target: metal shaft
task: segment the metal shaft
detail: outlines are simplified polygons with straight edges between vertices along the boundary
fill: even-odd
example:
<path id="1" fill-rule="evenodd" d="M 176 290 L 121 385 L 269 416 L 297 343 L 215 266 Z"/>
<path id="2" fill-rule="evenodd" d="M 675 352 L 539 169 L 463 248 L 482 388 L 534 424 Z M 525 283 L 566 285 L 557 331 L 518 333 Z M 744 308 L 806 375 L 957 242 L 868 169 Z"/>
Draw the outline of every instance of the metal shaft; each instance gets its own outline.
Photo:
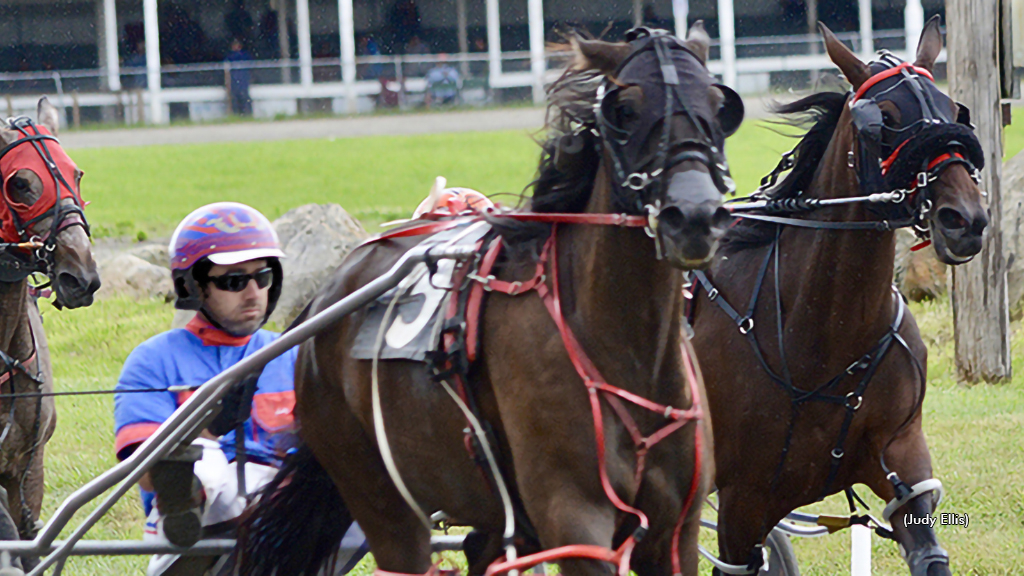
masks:
<path id="1" fill-rule="evenodd" d="M 70 538 L 61 544 L 28 575 L 41 576 L 46 569 L 67 556 L 74 545 L 146 472 L 151 466 L 164 457 L 204 420 L 234 383 L 250 373 L 263 368 L 270 361 L 329 327 L 343 317 L 361 308 L 395 286 L 419 264 L 428 260 L 465 259 L 476 253 L 474 246 L 430 250 L 430 247 L 416 247 L 404 254 L 387 273 L 302 323 L 276 340 L 205 383 L 127 459 L 105 472 L 76 491 L 65 500 L 33 541 L 32 551 L 41 554 L 47 552 L 60 533 L 78 510 L 117 484 L 123 482 L 75 531 Z"/>

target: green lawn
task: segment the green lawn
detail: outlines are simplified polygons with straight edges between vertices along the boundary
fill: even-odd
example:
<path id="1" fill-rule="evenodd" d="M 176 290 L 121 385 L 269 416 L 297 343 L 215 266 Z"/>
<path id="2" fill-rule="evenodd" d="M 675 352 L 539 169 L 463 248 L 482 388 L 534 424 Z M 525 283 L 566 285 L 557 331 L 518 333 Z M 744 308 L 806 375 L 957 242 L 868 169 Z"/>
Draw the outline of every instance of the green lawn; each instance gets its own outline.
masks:
<path id="1" fill-rule="evenodd" d="M 537 148 L 524 132 L 497 133 L 132 148 L 71 151 L 74 158 L 88 174 L 83 186 L 91 222 L 102 234 L 167 236 L 182 216 L 201 204 L 218 200 L 238 200 L 254 205 L 272 218 L 306 202 L 337 202 L 369 224 L 406 215 L 427 192 L 435 175 L 446 175 L 452 185 L 475 187 L 488 193 L 522 191 L 536 167 Z M 952 320 L 947 303 L 912 306 L 930 346 L 929 392 L 926 404 L 926 430 L 937 474 L 948 490 L 942 510 L 970 514 L 970 528 L 938 527 L 938 535 L 951 554 L 956 574 L 1024 574 L 1024 457 L 1020 433 L 1024 426 L 1024 361 L 1019 353 L 1024 341 L 1020 332 L 1014 337 L 1015 377 L 1011 384 L 966 387 L 957 383 L 952 367 Z M 106 300 L 83 310 L 58 312 L 44 302 L 42 306 L 53 358 L 57 390 L 86 390 L 112 387 L 125 357 L 140 341 L 165 329 L 174 311 L 165 303 Z M 47 449 L 47 493 L 43 518 L 48 518 L 63 498 L 113 464 L 112 397 L 61 397 L 57 430 Z M 730 140 L 727 152 L 740 191 L 751 191 L 793 141 L 751 122 Z M 841 574 L 849 570 L 849 536 L 845 534 L 795 544 L 804 575 Z M 143 517 L 134 493 L 129 494 L 97 525 L 88 538 L 141 538 Z M 75 575 L 142 574 L 146 560 L 142 558 L 74 559 L 65 573 Z M 894 545 L 875 539 L 875 574 L 906 574 Z M 1016 114 L 1017 125 L 1007 131 L 1007 151 L 1014 153 L 1024 147 L 1024 115 Z M 842 513 L 845 504 L 837 498 L 817 508 Z M 368 561 L 359 570 L 367 575 L 372 568 Z"/>

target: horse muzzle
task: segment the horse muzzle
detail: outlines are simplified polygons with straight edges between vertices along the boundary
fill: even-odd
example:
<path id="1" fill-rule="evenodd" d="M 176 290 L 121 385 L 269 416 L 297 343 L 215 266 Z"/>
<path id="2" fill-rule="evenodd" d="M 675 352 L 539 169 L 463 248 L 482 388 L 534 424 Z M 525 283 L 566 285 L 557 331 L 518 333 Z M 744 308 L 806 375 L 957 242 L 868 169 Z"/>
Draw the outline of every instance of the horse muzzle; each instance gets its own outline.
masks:
<path id="1" fill-rule="evenodd" d="M 939 209 L 930 221 L 931 235 L 938 259 L 949 265 L 956 265 L 968 262 L 981 251 L 984 232 L 989 223 L 988 216 L 982 212 L 975 214 L 967 213 L 952 207 L 947 206 Z"/>
<path id="2" fill-rule="evenodd" d="M 714 255 L 719 240 L 727 229 L 731 215 L 722 205 L 722 196 L 708 172 L 690 170 L 673 174 L 665 198 L 665 204 L 657 214 L 657 233 L 664 257 L 675 266 L 682 269 L 691 269 L 705 267 Z"/>
<path id="3" fill-rule="evenodd" d="M 95 292 L 101 287 L 101 281 L 97 272 L 93 269 L 73 272 L 69 270 L 58 271 L 54 283 L 56 294 L 56 302 L 59 306 L 71 309 L 89 306 L 93 303 Z"/>

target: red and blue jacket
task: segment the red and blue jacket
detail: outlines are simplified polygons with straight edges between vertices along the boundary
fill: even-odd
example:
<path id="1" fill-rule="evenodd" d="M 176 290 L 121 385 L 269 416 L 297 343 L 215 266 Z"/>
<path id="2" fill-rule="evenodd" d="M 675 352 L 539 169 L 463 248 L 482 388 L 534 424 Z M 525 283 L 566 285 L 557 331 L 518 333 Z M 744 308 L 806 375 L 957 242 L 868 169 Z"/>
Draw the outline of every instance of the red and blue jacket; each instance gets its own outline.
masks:
<path id="1" fill-rule="evenodd" d="M 234 337 L 212 326 L 199 315 L 183 329 L 176 329 L 155 336 L 137 347 L 127 358 L 116 387 L 118 391 L 156 389 L 150 393 L 115 394 L 115 448 L 119 459 L 127 458 L 133 448 L 145 440 L 185 402 L 192 392 L 158 391 L 173 386 L 198 387 L 204 383 L 276 339 L 279 335 L 263 329 L 248 337 Z M 246 451 L 249 460 L 277 466 L 286 445 L 288 433 L 293 428 L 294 388 L 294 369 L 297 349 L 293 348 L 283 355 L 268 363 L 258 381 L 254 397 L 251 416 L 244 425 Z M 235 431 L 220 438 L 221 446 L 229 461 L 235 458 Z"/>

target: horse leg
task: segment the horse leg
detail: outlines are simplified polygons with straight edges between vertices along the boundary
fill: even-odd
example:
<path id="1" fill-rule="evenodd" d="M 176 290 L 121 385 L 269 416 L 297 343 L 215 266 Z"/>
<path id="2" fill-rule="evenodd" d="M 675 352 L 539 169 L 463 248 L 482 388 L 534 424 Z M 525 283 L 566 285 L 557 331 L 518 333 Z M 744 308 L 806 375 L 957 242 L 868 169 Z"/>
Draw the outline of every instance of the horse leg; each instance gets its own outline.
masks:
<path id="1" fill-rule="evenodd" d="M 765 520 L 771 521 L 770 515 L 764 492 L 746 485 L 739 485 L 719 489 L 718 533 L 719 556 L 722 561 L 736 565 L 760 564 L 760 550 L 756 547 L 763 544 L 765 537 Z M 721 576 L 720 570 L 715 569 L 713 574 Z M 773 521 L 768 527 L 775 526 Z"/>
<path id="2" fill-rule="evenodd" d="M 309 369 L 304 376 L 303 385 L 318 390 L 317 398 L 302 403 L 302 438 L 334 482 L 351 514 L 362 529 L 379 567 L 386 571 L 409 574 L 424 574 L 431 566 L 430 532 L 406 503 L 390 479 L 377 447 L 336 388 L 308 382 L 314 377 Z"/>
<path id="3" fill-rule="evenodd" d="M 895 511 L 890 519 L 895 538 L 899 544 L 912 576 L 947 576 L 951 575 L 946 552 L 940 547 L 931 523 L 914 523 L 907 525 L 907 518 L 922 519 L 929 518 L 934 510 L 934 502 L 930 491 L 913 499 Z M 917 420 L 892 443 L 885 452 L 886 463 L 908 487 L 932 478 L 931 460 L 920 425 L 920 414 Z M 875 472 L 866 483 L 876 495 L 888 502 L 895 498 L 895 488 L 875 461 L 866 468 Z"/>
<path id="4" fill-rule="evenodd" d="M 485 532 L 474 529 L 467 535 L 463 545 L 463 551 L 467 560 L 469 576 L 479 576 L 485 573 L 488 566 L 504 554 L 502 546 L 502 533 Z"/>

